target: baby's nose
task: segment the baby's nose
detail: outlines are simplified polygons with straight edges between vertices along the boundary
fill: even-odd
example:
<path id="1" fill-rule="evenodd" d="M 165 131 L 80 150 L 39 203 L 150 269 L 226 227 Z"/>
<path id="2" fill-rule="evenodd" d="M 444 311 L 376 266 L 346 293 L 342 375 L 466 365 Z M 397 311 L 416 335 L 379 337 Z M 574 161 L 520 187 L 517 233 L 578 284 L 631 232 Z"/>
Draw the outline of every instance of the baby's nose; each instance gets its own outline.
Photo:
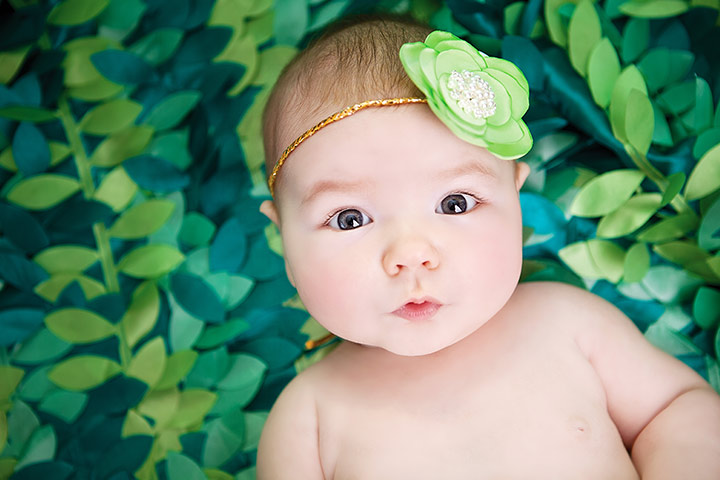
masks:
<path id="1" fill-rule="evenodd" d="M 436 269 L 439 265 L 439 252 L 429 240 L 430 239 L 420 236 L 406 236 L 397 239 L 389 245 L 384 253 L 382 261 L 384 269 L 388 275 L 393 276 L 397 275 L 404 270 L 415 270 L 423 268 L 430 270 Z"/>

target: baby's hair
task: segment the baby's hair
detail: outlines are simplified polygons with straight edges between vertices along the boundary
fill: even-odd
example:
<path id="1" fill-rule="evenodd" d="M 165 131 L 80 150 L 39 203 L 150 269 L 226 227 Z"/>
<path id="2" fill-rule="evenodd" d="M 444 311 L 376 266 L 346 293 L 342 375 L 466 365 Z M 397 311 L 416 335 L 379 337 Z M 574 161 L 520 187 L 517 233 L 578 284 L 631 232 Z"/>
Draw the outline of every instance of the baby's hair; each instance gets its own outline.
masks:
<path id="1" fill-rule="evenodd" d="M 273 89 L 265 109 L 263 121 L 263 134 L 265 146 L 266 172 L 270 173 L 281 152 L 298 136 L 327 116 L 348 106 L 368 100 L 401 97 L 424 97 L 407 75 L 400 61 L 398 52 L 404 43 L 424 40 L 432 29 L 408 17 L 380 15 L 364 15 L 344 18 L 330 25 L 319 37 L 315 39 L 285 67 Z"/>

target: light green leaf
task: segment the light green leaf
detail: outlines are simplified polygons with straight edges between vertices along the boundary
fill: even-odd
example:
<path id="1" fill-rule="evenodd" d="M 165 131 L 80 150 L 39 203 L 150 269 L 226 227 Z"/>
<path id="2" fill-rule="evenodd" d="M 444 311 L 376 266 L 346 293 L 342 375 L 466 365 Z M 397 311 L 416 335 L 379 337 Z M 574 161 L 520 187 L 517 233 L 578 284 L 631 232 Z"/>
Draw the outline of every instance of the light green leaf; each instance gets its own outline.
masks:
<path id="1" fill-rule="evenodd" d="M 167 455 L 167 474 L 168 480 L 207 480 L 207 478 L 200 467 L 190 458 L 182 454 L 170 451 Z"/>
<path id="2" fill-rule="evenodd" d="M 698 218 L 693 214 L 681 214 L 676 216 L 666 218 L 656 223 L 640 233 L 637 237 L 639 241 L 656 243 L 663 242 L 679 238 L 698 227 Z"/>
<path id="3" fill-rule="evenodd" d="M 605 215 L 615 210 L 625 203 L 639 187 L 645 176 L 638 170 L 623 169 L 607 172 L 592 179 L 583 186 L 573 200 L 570 209 L 571 215 L 586 217 L 595 217 Z"/>
<path id="4" fill-rule="evenodd" d="M 610 121 L 614 136 L 623 143 L 627 142 L 625 121 L 627 109 L 627 104 L 630 93 L 633 89 L 640 90 L 641 93 L 647 94 L 647 88 L 643 77 L 641 73 L 635 65 L 628 65 L 620 74 L 614 86 L 609 107 Z"/>
<path id="5" fill-rule="evenodd" d="M 201 389 L 188 389 L 180 393 L 180 400 L 177 411 L 168 426 L 176 428 L 187 428 L 200 423 L 211 409 L 215 402 L 217 397 L 216 393 Z"/>
<path id="6" fill-rule="evenodd" d="M 0 365 L 0 404 L 9 399 L 24 375 L 24 370 L 10 365 Z"/>
<path id="7" fill-rule="evenodd" d="M 31 49 L 31 45 L 30 45 L 8 51 L 0 52 L 0 84 L 6 85 L 9 84 L 24 62 L 28 53 Z"/>
<path id="8" fill-rule="evenodd" d="M 42 108 L 29 106 L 12 105 L 0 108 L 0 116 L 15 121 L 26 121 L 38 123 L 50 121 L 57 119 L 55 113 Z"/>
<path id="9" fill-rule="evenodd" d="M 138 192 L 138 185 L 131 179 L 122 166 L 118 166 L 105 176 L 101 182 L 93 197 L 109 206 L 116 212 L 122 211 L 132 200 Z"/>
<path id="10" fill-rule="evenodd" d="M 91 343 L 108 337 L 116 333 L 116 327 L 111 323 L 99 315 L 93 312 L 79 308 L 70 307 L 56 310 L 46 315 L 45 322 L 48 328 L 58 337 L 69 342 L 76 343 Z"/>
<path id="11" fill-rule="evenodd" d="M 173 417 L 177 411 L 180 400 L 180 393 L 176 387 L 164 390 L 158 390 L 152 391 L 145 396 L 138 406 L 138 411 L 144 416 L 154 420 L 154 425 L 156 429 L 163 429 Z"/>
<path id="12" fill-rule="evenodd" d="M 99 258 L 97 251 L 87 247 L 78 245 L 60 245 L 44 249 L 34 257 L 34 261 L 46 270 L 49 274 L 62 273 L 79 273 L 84 271 L 97 262 Z"/>
<path id="13" fill-rule="evenodd" d="M 35 430 L 25 446 L 24 450 L 15 467 L 16 472 L 28 465 L 53 460 L 56 451 L 57 441 L 54 430 L 51 425 L 45 425 Z"/>
<path id="14" fill-rule="evenodd" d="M 193 350 L 181 350 L 175 352 L 167 358 L 164 371 L 161 377 L 155 386 L 156 391 L 174 387 L 189 373 L 198 357 L 198 353 Z"/>
<path id="15" fill-rule="evenodd" d="M 587 241 L 571 244 L 561 249 L 558 253 L 561 259 L 576 273 L 582 277 L 591 278 L 604 278 L 616 284 L 623 275 L 625 253 L 620 247 L 610 241 L 598 239 L 592 239 Z"/>
<path id="16" fill-rule="evenodd" d="M 705 154 L 697 163 L 690 174 L 685 189 L 685 197 L 689 200 L 693 200 L 705 197 L 720 188 L 720 144 L 708 150 Z"/>
<path id="17" fill-rule="evenodd" d="M 688 10 L 689 6 L 689 2 L 682 0 L 632 0 L 619 6 L 621 12 L 631 17 L 650 18 L 664 18 L 676 16 L 681 14 Z"/>
<path id="18" fill-rule="evenodd" d="M 94 151 L 89 162 L 96 166 L 103 167 L 111 167 L 116 165 L 128 158 L 138 155 L 143 152 L 145 148 L 149 143 L 154 133 L 154 129 L 150 127 L 141 125 L 142 126 L 132 126 L 116 133 L 102 141 Z"/>
<path id="19" fill-rule="evenodd" d="M 670 203 L 677 195 L 682 189 L 685 183 L 686 177 L 683 172 L 676 172 L 667 177 L 668 185 L 663 193 L 662 199 L 661 206 L 664 206 Z"/>
<path id="20" fill-rule="evenodd" d="M 144 344 L 132 359 L 127 371 L 127 375 L 138 379 L 146 383 L 151 389 L 159 381 L 164 371 L 167 358 L 165 344 L 162 336 L 158 336 Z"/>
<path id="21" fill-rule="evenodd" d="M 200 92 L 192 90 L 188 90 L 175 93 L 164 98 L 161 102 L 154 106 L 143 122 L 159 131 L 168 129 L 173 127 L 182 121 L 185 116 L 193 109 L 202 96 Z"/>
<path id="22" fill-rule="evenodd" d="M 121 321 L 120 324 L 124 331 L 125 338 L 128 344 L 131 348 L 135 346 L 139 340 L 154 328 L 157 321 L 160 309 L 160 301 L 158 289 L 154 283 L 150 281 L 146 281 L 139 285 L 133 293 L 132 300 Z"/>
<path id="23" fill-rule="evenodd" d="M 51 302 L 55 302 L 62 291 L 72 282 L 77 282 L 80 286 L 86 298 L 90 300 L 107 292 L 104 284 L 95 279 L 79 273 L 67 272 L 69 273 L 62 272 L 54 274 L 48 279 L 42 282 L 35 287 L 34 292 L 40 296 Z"/>
<path id="24" fill-rule="evenodd" d="M 152 244 L 139 247 L 129 252 L 122 258 L 118 264 L 118 270 L 129 276 L 139 278 L 156 278 L 166 274 L 174 269 L 184 261 L 185 257 L 178 249 L 170 245 L 162 244 Z"/>
<path id="25" fill-rule="evenodd" d="M 653 137 L 654 127 L 654 114 L 652 105 L 647 95 L 636 89 L 632 89 L 630 93 L 627 102 L 625 117 L 625 133 L 629 143 L 637 152 L 644 156 L 648 151 Z"/>
<path id="26" fill-rule="evenodd" d="M 696 322 L 701 328 L 708 329 L 715 328 L 720 322 L 720 291 L 707 286 L 703 286 L 699 288 L 693 303 L 693 316 Z"/>
<path id="27" fill-rule="evenodd" d="M 600 41 L 602 36 L 602 31 L 601 24 L 593 3 L 589 0 L 580 0 L 575 9 L 570 21 L 568 29 L 568 51 L 571 62 L 576 71 L 585 77 L 587 70 L 588 60 L 592 51 Z"/>
<path id="28" fill-rule="evenodd" d="M 703 249 L 697 246 L 694 242 L 686 241 L 672 241 L 666 243 L 654 245 L 653 250 L 660 256 L 672 262 L 683 266 L 690 265 L 697 262 L 702 262 L 709 258 L 710 254 Z"/>
<path id="29" fill-rule="evenodd" d="M 121 369 L 120 365 L 116 362 L 107 358 L 94 355 L 78 355 L 65 360 L 56 365 L 48 374 L 48 378 L 54 383 L 62 388 L 73 391 L 83 391 L 97 386 L 103 383 L 110 378 L 120 373 Z"/>
<path id="30" fill-rule="evenodd" d="M 661 195 L 656 193 L 646 193 L 636 195 L 628 200 L 626 203 L 600 220 L 597 230 L 597 236 L 601 238 L 614 238 L 626 235 L 636 230 L 644 224 L 653 216 L 660 206 L 661 202 Z"/>
<path id="31" fill-rule="evenodd" d="M 50 208 L 60 203 L 77 192 L 80 188 L 79 182 L 73 178 L 64 175 L 56 174 L 40 174 L 19 181 L 8 193 L 7 197 L 9 201 L 25 208 L 33 210 L 42 210 Z"/>
<path id="32" fill-rule="evenodd" d="M 624 268 L 623 281 L 629 283 L 637 282 L 641 281 L 650 268 L 650 256 L 646 244 L 641 242 L 633 245 L 627 252 L 624 263 Z"/>
<path id="33" fill-rule="evenodd" d="M 136 239 L 144 237 L 151 234 L 159 229 L 170 217 L 175 207 L 174 203 L 170 201 L 161 199 L 151 199 L 136 205 L 126 211 L 117 219 L 108 232 L 111 237 L 126 239 Z"/>
<path id="34" fill-rule="evenodd" d="M 620 74 L 620 63 L 615 49 L 607 38 L 604 38 L 595 45 L 589 56 L 587 74 L 589 87 L 595 103 L 604 108 L 609 105 L 614 85 Z"/>
<path id="35" fill-rule="evenodd" d="M 96 135 L 106 135 L 118 132 L 127 128 L 134 122 L 142 110 L 142 105 L 129 99 L 115 99 L 109 101 L 94 108 L 87 112 L 80 122 L 79 127 L 83 132 Z"/>
<path id="36" fill-rule="evenodd" d="M 54 25 L 67 26 L 73 26 L 82 24 L 98 16 L 109 4 L 109 0 L 64 0 L 56 5 L 48 15 L 47 22 Z"/>
<path id="37" fill-rule="evenodd" d="M 122 438 L 134 435 L 154 435 L 153 429 L 147 420 L 133 409 L 127 411 L 121 434 Z"/>
<path id="38" fill-rule="evenodd" d="M 579 0 L 546 0 L 544 3 L 544 15 L 550 38 L 556 44 L 562 47 L 566 47 L 568 43 L 567 32 L 567 28 L 562 17 L 559 12 L 561 6 L 572 4 L 577 4 Z"/>

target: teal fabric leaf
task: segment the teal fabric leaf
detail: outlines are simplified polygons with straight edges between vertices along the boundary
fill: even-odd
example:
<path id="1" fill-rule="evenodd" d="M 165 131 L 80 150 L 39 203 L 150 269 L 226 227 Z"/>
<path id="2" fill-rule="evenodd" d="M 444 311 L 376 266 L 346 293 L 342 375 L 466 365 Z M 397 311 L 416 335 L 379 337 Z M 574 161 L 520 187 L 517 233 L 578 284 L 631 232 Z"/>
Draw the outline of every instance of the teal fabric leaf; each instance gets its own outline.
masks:
<path id="1" fill-rule="evenodd" d="M 144 120 L 144 123 L 155 128 L 158 131 L 169 129 L 175 126 L 182 121 L 185 116 L 193 109 L 201 97 L 201 93 L 191 90 L 178 92 L 168 96 L 153 108 Z"/>
<path id="2" fill-rule="evenodd" d="M 714 127 L 715 128 L 710 128 L 698 135 L 693 150 L 693 157 L 699 159 L 709 150 L 716 145 L 720 143 L 720 128 Z M 719 108 L 717 112 L 720 112 Z"/>
<path id="3" fill-rule="evenodd" d="M 25 466 L 35 463 L 53 460 L 56 451 L 57 443 L 55 432 L 51 425 L 44 425 L 35 430 L 25 446 L 23 452 L 15 466 L 16 470 L 21 470 Z"/>
<path id="4" fill-rule="evenodd" d="M 223 321 L 225 317 L 225 310 L 220 299 L 213 289 L 203 280 L 199 277 L 185 273 L 177 273 L 171 276 L 170 283 L 171 289 L 174 296 L 180 305 L 189 313 L 198 318 L 211 323 L 218 323 Z"/>
<path id="5" fill-rule="evenodd" d="M 17 128 L 13 137 L 12 150 L 14 159 L 19 171 L 28 176 L 44 172 L 50 164 L 50 151 L 48 143 L 41 131 L 33 123 L 23 122 Z"/>
<path id="6" fill-rule="evenodd" d="M 43 323 L 44 317 L 44 311 L 39 309 L 25 308 L 9 308 L 0 311 L 0 346 L 7 347 L 25 340 L 34 333 L 39 330 Z"/>
<path id="7" fill-rule="evenodd" d="M 189 176 L 179 170 L 170 162 L 163 158 L 146 155 L 140 155 L 126 160 L 123 164 L 124 169 L 133 181 L 143 188 L 159 193 L 167 193 L 185 188 L 190 182 Z"/>
<path id="8" fill-rule="evenodd" d="M 230 365 L 230 359 L 226 347 L 221 347 L 216 349 L 205 352 L 199 355 L 192 369 L 188 375 L 186 381 L 191 388 L 210 388 L 215 386 L 219 380 L 225 376 Z"/>
<path id="9" fill-rule="evenodd" d="M 249 342 L 243 347 L 243 351 L 262 359 L 267 366 L 269 370 L 273 371 L 282 369 L 290 365 L 295 361 L 302 351 L 297 345 L 284 338 L 276 337 L 265 337 Z"/>
<path id="10" fill-rule="evenodd" d="M 49 243 L 49 239 L 47 234 L 40 222 L 32 215 L 24 210 L 4 203 L 0 203 L 0 225 L 12 225 L 14 228 L 3 228 L 3 235 L 18 248 L 29 254 L 33 254 L 47 247 Z"/>
<path id="11" fill-rule="evenodd" d="M 708 251 L 712 251 L 720 249 L 720 195 L 707 210 L 703 215 L 697 234 L 698 245 L 702 248 Z"/>
<path id="12" fill-rule="evenodd" d="M 538 49 L 533 42 L 526 38 L 511 35 L 503 36 L 502 43 L 502 53 L 504 58 L 514 63 L 521 69 L 527 80 L 531 90 L 543 90 L 545 75 L 543 58 Z"/>
<path id="13" fill-rule="evenodd" d="M 207 480 L 207 478 L 203 472 L 197 464 L 187 456 L 174 452 L 168 452 L 167 457 L 167 476 L 168 480 Z"/>
<path id="14" fill-rule="evenodd" d="M 0 277 L 6 282 L 11 284 L 24 291 L 31 291 L 35 286 L 48 278 L 48 275 L 41 267 L 19 255 L 8 253 L 0 252 Z"/>
<path id="15" fill-rule="evenodd" d="M 88 398 L 87 394 L 76 392 L 72 392 L 59 390 L 43 396 L 39 405 L 39 409 L 44 412 L 51 414 L 61 419 L 67 423 L 74 423 L 77 419 L 84 409 L 87 403 Z"/>
<path id="16" fill-rule="evenodd" d="M 146 4 L 140 0 L 110 0 L 110 3 L 100 15 L 97 20 L 104 26 L 123 31 L 129 31 L 133 29 L 141 19 L 147 8 Z"/>
<path id="17" fill-rule="evenodd" d="M 139 56 L 131 52 L 120 50 L 105 50 L 89 56 L 95 67 L 104 77 L 113 82 L 125 85 L 132 85 L 142 83 L 150 80 L 155 76 L 152 66 Z"/>
<path id="18" fill-rule="evenodd" d="M 247 242 L 246 233 L 241 223 L 235 218 L 230 218 L 219 229 L 210 247 L 209 254 L 210 270 L 214 272 L 219 271 L 226 271 L 232 273 L 237 272 L 244 264 L 247 253 Z"/>
<path id="19" fill-rule="evenodd" d="M 133 435 L 126 438 L 121 439 L 108 450 L 103 455 L 99 460 L 94 472 L 98 478 L 109 478 L 118 473 L 123 472 L 127 475 L 131 475 L 142 465 L 149 455 L 153 442 L 153 437 L 148 435 Z"/>
<path id="20" fill-rule="evenodd" d="M 283 12 L 283 15 L 275 15 L 274 28 L 275 38 L 278 44 L 297 45 L 300 41 L 308 28 L 309 20 L 309 13 L 307 0 L 276 0 L 274 9 L 279 12 Z"/>
<path id="21" fill-rule="evenodd" d="M 183 38 L 184 32 L 176 28 L 160 28 L 151 32 L 128 47 L 128 51 L 137 54 L 151 64 L 156 65 L 163 63 L 172 56 L 179 46 Z"/>
<path id="22" fill-rule="evenodd" d="M 275 277 L 284 272 L 284 260 L 278 255 L 270 250 L 264 238 L 257 237 L 251 241 L 247 255 L 247 260 L 241 270 L 242 274 L 258 280 L 268 280 Z"/>
<path id="23" fill-rule="evenodd" d="M 647 48 L 650 38 L 649 22 L 647 19 L 635 18 L 631 18 L 626 24 L 623 33 L 623 38 L 621 52 L 623 62 L 628 63 L 635 61 Z"/>
<path id="24" fill-rule="evenodd" d="M 42 462 L 36 463 L 27 466 L 21 469 L 17 469 L 12 476 L 12 480 L 33 480 L 42 479 L 67 480 L 75 472 L 75 468 L 70 464 L 60 461 L 46 461 Z"/>
<path id="25" fill-rule="evenodd" d="M 60 339 L 47 329 L 43 328 L 36 333 L 29 339 L 23 343 L 19 350 L 12 357 L 16 363 L 34 365 L 48 362 L 64 356 L 68 351 L 72 349 L 73 345 Z"/>
<path id="26" fill-rule="evenodd" d="M 191 34 L 185 38 L 174 57 L 174 62 L 179 65 L 196 63 L 208 61 L 220 53 L 226 46 L 232 35 L 232 29 L 227 27 L 218 26 L 214 27 L 208 27 Z"/>
<path id="27" fill-rule="evenodd" d="M 226 322 L 217 326 L 207 326 L 200 337 L 195 344 L 196 348 L 207 349 L 215 348 L 226 343 L 231 342 L 244 332 L 248 330 L 250 326 L 247 321 L 240 319 L 235 319 Z"/>

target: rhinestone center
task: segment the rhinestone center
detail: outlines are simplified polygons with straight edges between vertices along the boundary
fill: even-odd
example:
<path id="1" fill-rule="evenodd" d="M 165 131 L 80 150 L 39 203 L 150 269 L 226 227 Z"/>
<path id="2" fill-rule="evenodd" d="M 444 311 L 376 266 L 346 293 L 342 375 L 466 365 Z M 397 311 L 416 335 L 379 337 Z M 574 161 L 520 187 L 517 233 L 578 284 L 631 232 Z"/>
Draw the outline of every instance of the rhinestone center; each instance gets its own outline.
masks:
<path id="1" fill-rule="evenodd" d="M 472 114 L 476 119 L 487 118 L 495 114 L 496 110 L 496 105 L 494 99 L 494 93 L 488 82 L 481 78 L 479 74 L 464 70 L 460 72 L 453 70 L 450 75 L 447 81 L 447 85 L 450 97 L 456 101 L 458 105 L 467 114 Z"/>

